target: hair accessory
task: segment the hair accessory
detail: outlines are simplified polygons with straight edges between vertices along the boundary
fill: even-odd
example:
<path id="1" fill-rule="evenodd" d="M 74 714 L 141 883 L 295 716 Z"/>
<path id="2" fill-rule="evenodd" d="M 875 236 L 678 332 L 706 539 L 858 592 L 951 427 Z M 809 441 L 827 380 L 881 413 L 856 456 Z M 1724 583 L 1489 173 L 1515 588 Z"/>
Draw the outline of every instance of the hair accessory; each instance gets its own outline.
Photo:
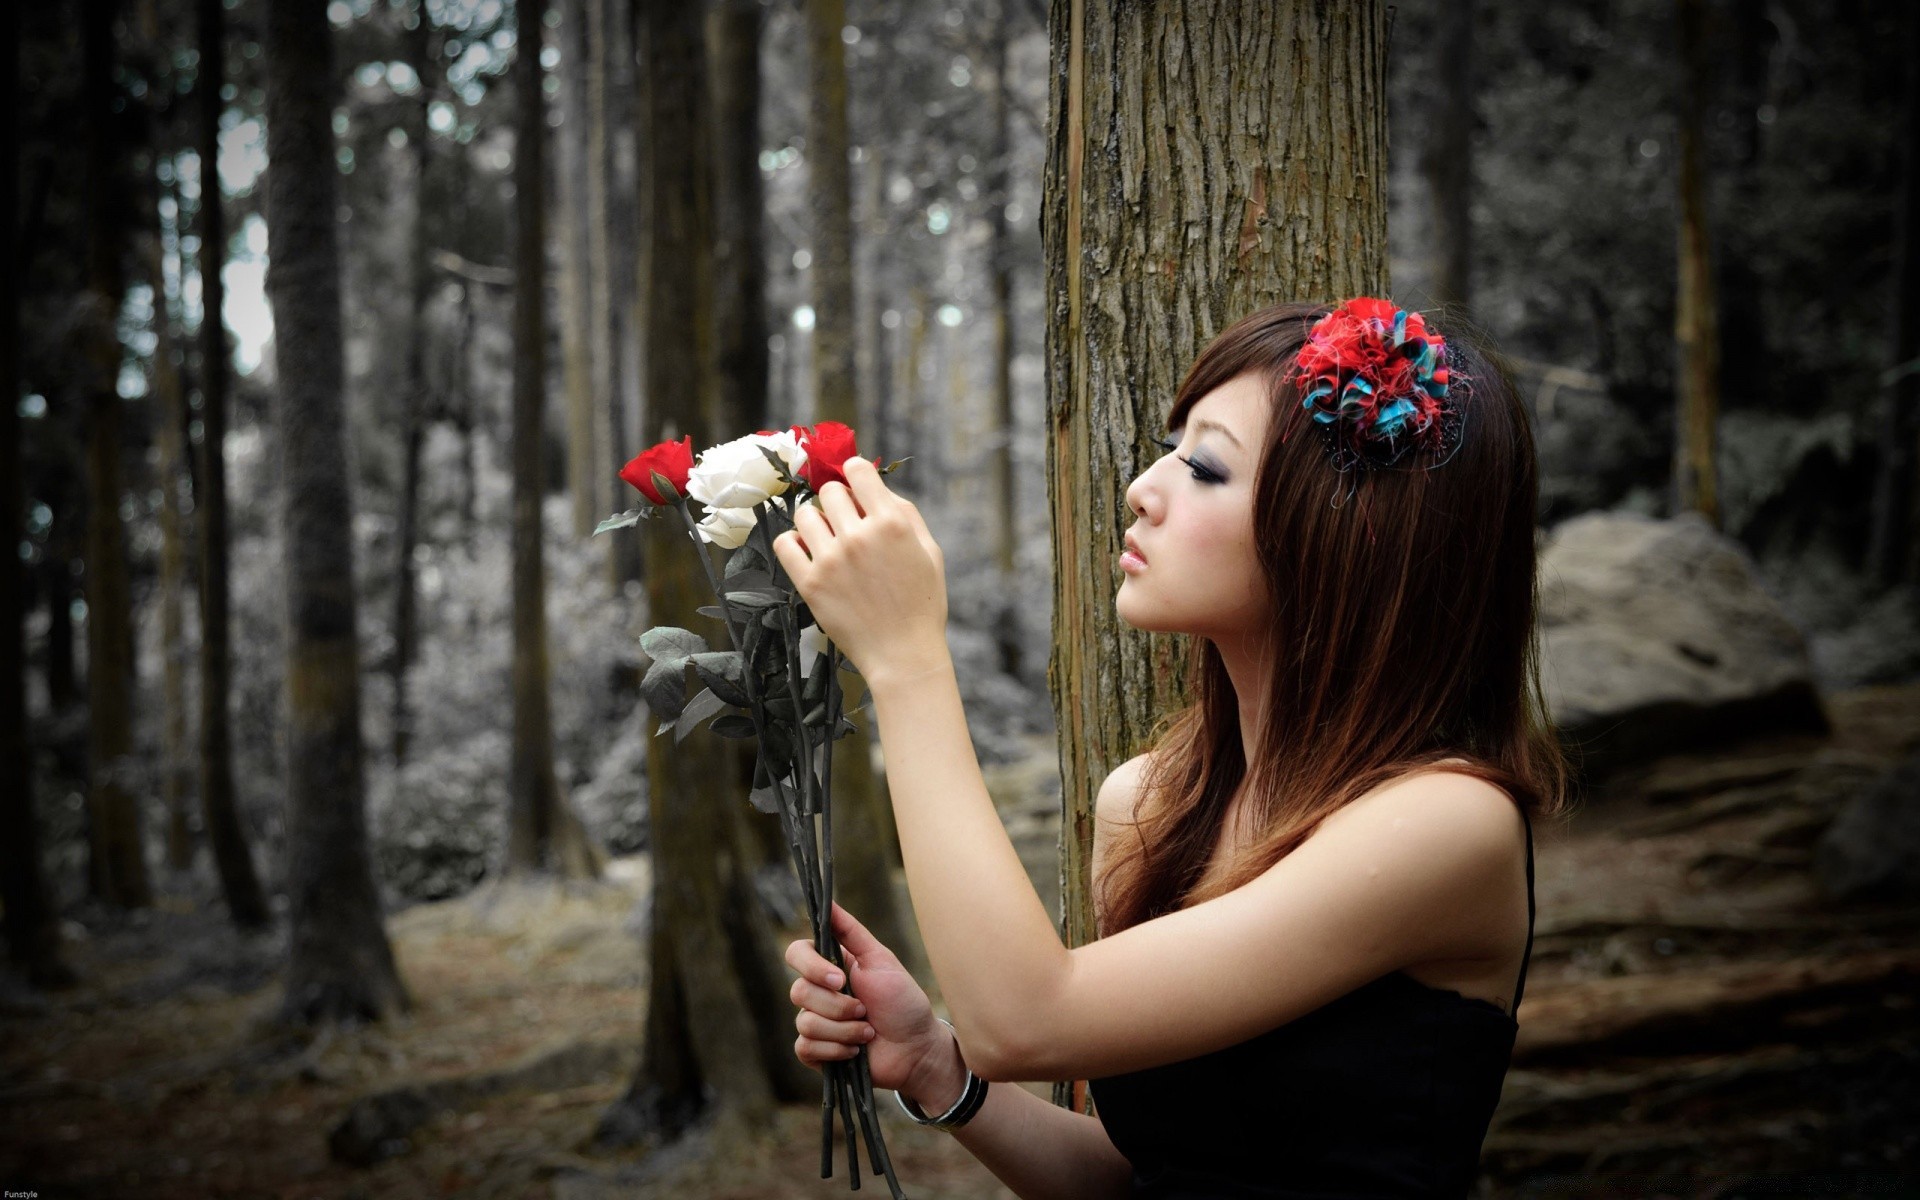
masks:
<path id="1" fill-rule="evenodd" d="M 1379 298 L 1361 297 L 1345 302 L 1313 325 L 1293 367 L 1303 404 L 1326 439 L 1329 453 L 1339 470 L 1390 465 L 1415 446 L 1439 452 L 1443 462 L 1458 445 L 1463 415 L 1458 394 L 1450 397 L 1450 373 L 1445 339 L 1428 331 L 1424 316 Z"/>
<path id="2" fill-rule="evenodd" d="M 982 1108 L 988 1089 L 988 1082 L 979 1078 L 969 1068 L 961 1095 L 947 1112 L 938 1117 L 929 1117 L 899 1091 L 895 1091 L 896 1099 L 904 1112 L 918 1124 L 946 1130 L 956 1129 L 966 1124 Z M 943 1018 L 937 1018 L 954 1034 L 956 1049 L 958 1049 L 957 1034 L 950 1023 Z"/>

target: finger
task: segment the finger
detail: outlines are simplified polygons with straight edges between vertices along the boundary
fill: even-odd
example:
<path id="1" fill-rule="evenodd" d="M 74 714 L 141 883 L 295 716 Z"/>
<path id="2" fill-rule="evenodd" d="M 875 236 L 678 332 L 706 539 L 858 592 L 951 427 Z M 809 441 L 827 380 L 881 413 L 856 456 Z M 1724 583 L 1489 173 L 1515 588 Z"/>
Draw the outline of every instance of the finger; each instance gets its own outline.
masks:
<path id="1" fill-rule="evenodd" d="M 791 942 L 785 955 L 786 962 L 803 977 L 814 984 L 836 991 L 844 984 L 845 978 L 841 971 L 825 958 L 808 942 L 802 939 Z"/>
<path id="2" fill-rule="evenodd" d="M 795 1047 L 796 1056 L 805 1064 L 816 1069 L 823 1061 L 851 1059 L 859 1054 L 861 1046 L 827 1042 L 818 1042 L 803 1035 L 796 1038 Z"/>
<path id="3" fill-rule="evenodd" d="M 834 538 L 835 531 L 817 505 L 810 503 L 802 503 L 795 506 L 793 517 L 794 531 L 803 538 L 810 554 L 816 558 Z"/>
<path id="4" fill-rule="evenodd" d="M 835 900 L 832 904 L 832 919 L 836 936 L 845 950 L 862 957 L 873 956 L 890 956 L 890 952 L 876 937 L 849 912 Z"/>
<path id="5" fill-rule="evenodd" d="M 790 990 L 790 998 L 794 1004 L 831 1019 L 840 1020 L 854 1020 L 866 1017 L 866 1006 L 854 996 L 822 987 L 802 978 L 795 980 Z"/>
<path id="6" fill-rule="evenodd" d="M 856 504 L 854 495 L 845 484 L 831 480 L 816 494 L 819 504 L 837 535 L 850 531 L 863 515 Z"/>
<path id="7" fill-rule="evenodd" d="M 865 513 L 871 516 L 881 507 L 897 499 L 886 485 L 878 469 L 872 462 L 856 456 L 846 460 L 842 467 L 849 488 Z"/>
<path id="8" fill-rule="evenodd" d="M 863 1045 L 874 1038 L 874 1027 L 863 1021 L 833 1021 L 809 1010 L 802 1009 L 796 1016 L 796 1027 L 800 1034 L 812 1040 L 838 1043 L 848 1045 Z"/>
<path id="9" fill-rule="evenodd" d="M 787 530 L 774 537 L 771 544 L 776 558 L 789 577 L 798 580 L 803 572 L 811 563 L 805 544 L 794 530 Z"/>

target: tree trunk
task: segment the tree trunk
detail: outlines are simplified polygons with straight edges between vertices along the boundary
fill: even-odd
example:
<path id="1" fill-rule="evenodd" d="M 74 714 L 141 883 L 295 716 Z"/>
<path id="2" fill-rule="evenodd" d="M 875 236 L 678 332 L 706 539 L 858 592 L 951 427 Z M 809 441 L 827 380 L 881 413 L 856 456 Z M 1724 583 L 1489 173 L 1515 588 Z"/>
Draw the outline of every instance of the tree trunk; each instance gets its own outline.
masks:
<path id="1" fill-rule="evenodd" d="M 417 584 L 414 556 L 418 538 L 418 513 L 422 450 L 428 417 L 434 408 L 427 393 L 426 357 L 429 332 L 425 318 L 432 286 L 428 232 L 428 173 L 432 157 L 428 113 L 436 94 L 438 55 L 429 6 L 422 0 L 415 7 L 416 24 L 407 34 L 409 53 L 418 81 L 418 103 L 407 126 L 414 158 L 414 208 L 409 251 L 409 316 L 405 374 L 401 387 L 402 484 L 397 519 L 392 659 L 391 753 L 396 768 L 406 763 L 412 732 L 412 714 L 408 696 L 408 672 L 418 655 Z"/>
<path id="2" fill-rule="evenodd" d="M 1263 305 L 1290 299 L 1332 300 L 1386 292 L 1386 114 L 1384 6 L 1377 1 L 1335 6 L 1248 0 L 1188 0 L 1162 7 L 1159 22 L 1138 23 L 1110 2 L 1065 0 L 1049 10 L 1052 75 L 1043 229 L 1047 274 L 1047 480 L 1052 503 L 1054 595 L 1050 689 L 1061 742 L 1063 937 L 1072 946 L 1094 937 L 1089 873 L 1093 797 L 1107 772 L 1143 749 L 1156 717 L 1184 703 L 1182 640 L 1124 628 L 1113 614 L 1112 588 L 1128 514 L 1123 489 L 1154 457 L 1170 399 L 1196 353 L 1229 322 Z M 1081 1105 L 1080 1089 L 1056 1088 L 1057 1101 Z"/>
<path id="3" fill-rule="evenodd" d="M 200 198 L 201 242 L 199 258 L 204 314 L 199 333 L 201 355 L 201 469 L 196 501 L 199 530 L 201 631 L 199 752 L 202 819 L 231 919 L 241 929 L 259 929 L 271 924 L 271 912 L 257 873 L 239 811 L 232 768 L 228 515 L 224 450 L 231 357 L 223 315 L 226 232 L 217 173 L 204 174 Z M 201 163 L 217 162 L 221 87 L 224 81 L 225 20 L 222 0 L 198 0 L 199 80 L 196 144 Z"/>
<path id="4" fill-rule="evenodd" d="M 1472 134 L 1474 122 L 1474 0 L 1455 0 L 1439 9 L 1440 31 L 1433 51 L 1440 65 L 1438 102 L 1431 110 L 1432 129 L 1420 152 L 1420 166 L 1430 188 L 1432 215 L 1432 294 L 1436 300 L 1466 309 L 1471 303 L 1471 256 Z"/>
<path id="5" fill-rule="evenodd" d="M 59 986 L 73 980 L 61 957 L 58 922 L 45 881 L 34 796 L 26 702 L 26 667 L 23 599 L 27 593 L 25 565 L 17 553 L 0 555 L 0 895 L 10 963 L 38 987 Z M 18 547 L 22 542 L 25 495 L 19 404 L 0 403 L 0 546 Z M 11 399 L 20 395 L 19 329 L 21 285 L 19 256 L 8 254 L 0 264 L 0 395 Z M 9 120 L 1 130 L 0 229 L 18 229 L 20 145 L 18 123 Z M 20 8 L 10 4 L 1 18 L 5 50 L 0 52 L 0 86 L 8 97 L 18 95 Z"/>
<path id="6" fill-rule="evenodd" d="M 709 41 L 716 65 L 712 89 L 716 159 L 714 171 L 714 295 L 718 401 L 715 424 L 721 436 L 728 437 L 772 426 L 768 406 L 768 330 L 765 309 L 762 221 L 763 191 L 760 164 L 760 40 L 765 17 L 758 0 L 724 0 L 709 13 Z"/>
<path id="7" fill-rule="evenodd" d="M 1718 529 L 1720 523 L 1715 466 L 1715 438 L 1720 395 L 1720 345 L 1707 192 L 1704 135 L 1707 54 L 1704 0 L 1679 0 L 1677 18 L 1682 74 L 1678 128 L 1680 152 L 1679 182 L 1680 217 L 1676 326 L 1678 397 L 1673 465 L 1673 511 L 1697 511 Z"/>
<path id="8" fill-rule="evenodd" d="M 88 404 L 87 462 L 88 502 L 85 584 L 88 646 L 90 878 L 98 898 L 121 907 L 145 907 L 153 902 L 144 853 L 133 730 L 134 662 L 130 586 L 122 517 L 121 408 L 117 387 L 122 352 L 116 326 L 124 291 L 122 256 L 126 226 L 121 203 L 123 179 L 111 101 L 120 93 L 113 76 L 113 0 L 88 0 L 82 14 L 87 128 L 88 309 L 85 334 L 84 389 Z"/>
<path id="9" fill-rule="evenodd" d="M 792 1057 L 784 972 L 765 911 L 752 886 L 751 864 L 724 806 L 744 805 L 720 739 L 698 733 L 679 743 L 664 737 L 649 737 L 650 854 L 653 864 L 649 999 L 642 1061 L 625 1097 L 604 1115 L 598 1137 L 607 1142 L 676 1138 L 709 1113 L 737 1130 L 765 1120 L 775 1102 L 818 1096 L 818 1082 Z M 694 0 L 661 1 L 647 7 L 648 138 L 656 168 L 649 172 L 651 228 L 647 395 L 655 428 L 642 441 L 675 440 L 689 433 L 702 446 L 714 438 L 713 273 L 709 219 L 706 66 L 700 5 Z M 708 586 L 684 528 L 675 519 L 645 522 L 649 614 L 652 624 L 692 627 Z"/>
<path id="10" fill-rule="evenodd" d="M 626 245 L 614 235 L 615 122 L 619 119 L 613 78 L 618 52 L 614 46 L 614 10 L 620 0 L 586 0 L 589 45 L 586 60 L 586 155 L 584 177 L 586 192 L 589 305 L 587 324 L 592 389 L 598 406 L 599 436 L 609 455 L 598 475 L 601 491 L 600 515 L 614 512 L 612 480 L 617 481 L 617 468 L 639 450 L 630 430 L 627 395 L 621 376 L 622 361 L 619 275 L 615 259 L 617 245 Z M 638 538 L 608 538 L 609 569 L 617 595 L 625 583 L 639 578 Z"/>
<path id="11" fill-rule="evenodd" d="M 813 232 L 813 420 L 857 425 L 853 251 L 846 74 L 842 31 L 846 23 L 844 0 L 807 0 L 811 99 L 807 142 L 808 190 Z M 890 803 L 872 769 L 867 751 L 876 733 L 869 713 L 859 709 L 848 715 L 860 731 L 836 756 L 833 774 L 836 858 L 835 897 L 882 941 L 909 963 L 922 954 L 916 932 L 904 918 L 893 881 L 900 860 Z M 856 698 L 859 682 L 842 678 Z"/>
<path id="12" fill-rule="evenodd" d="M 1882 469 L 1877 481 L 1869 553 L 1869 569 L 1881 584 L 1920 583 L 1920 462 L 1920 220 L 1914 211 L 1920 207 L 1920 188 L 1916 184 L 1916 169 L 1920 167 L 1920 60 L 1920 16 L 1910 8 L 1905 13 L 1907 35 L 1905 117 L 1898 127 L 1904 131 L 1899 203 L 1897 207 L 1893 305 L 1893 360 L 1887 392 L 1889 417 Z"/>
<path id="13" fill-rule="evenodd" d="M 188 571 L 187 521 L 181 501 L 187 480 L 184 426 L 186 406 L 176 354 L 173 322 L 165 284 L 163 230 L 158 203 L 162 190 L 149 174 L 146 198 L 151 219 L 143 257 L 146 277 L 153 296 L 152 325 L 155 341 L 150 363 L 150 394 L 158 401 L 155 428 L 157 482 L 161 493 L 159 597 L 163 663 L 161 788 L 167 815 L 167 863 L 176 872 L 191 869 L 195 848 L 191 817 L 194 788 L 193 744 L 188 725 L 187 680 L 191 649 L 185 637 L 184 596 L 193 584 Z M 156 136 L 155 158 L 163 157 L 167 151 Z"/>
<path id="14" fill-rule="evenodd" d="M 515 66 L 516 136 L 514 162 L 516 233 L 515 254 L 512 443 L 513 495 L 513 733 L 507 870 L 553 872 L 565 878 L 592 878 L 599 874 L 599 854 L 561 795 L 554 769 L 548 645 L 545 615 L 542 509 L 544 495 L 545 303 L 545 108 L 540 57 L 544 0 L 519 0 Z"/>
<path id="15" fill-rule="evenodd" d="M 989 491 L 993 505 L 995 564 L 1003 581 L 996 633 L 1001 670 L 1016 680 L 1024 676 L 1021 590 L 1018 584 L 1018 479 L 1013 458 L 1017 439 L 1012 373 L 1013 354 L 1012 267 L 1006 210 L 1010 194 L 1010 84 L 1007 78 L 1007 44 L 1013 24 L 1010 2 L 1002 0 L 999 24 L 988 40 L 988 69 L 993 78 L 992 146 L 989 151 L 988 218 L 993 334 L 991 431 L 982 441 L 989 455 Z"/>
<path id="16" fill-rule="evenodd" d="M 561 0 L 559 98 L 562 116 L 557 140 L 558 166 L 555 223 L 560 249 L 561 342 L 568 437 L 568 484 L 575 538 L 588 538 L 600 518 L 610 515 L 603 478 L 620 464 L 604 460 L 597 448 L 599 425 L 592 360 L 593 343 L 587 328 L 592 310 L 591 284 L 592 260 L 584 171 L 588 149 L 587 61 L 591 51 L 585 0 Z"/>
<path id="17" fill-rule="evenodd" d="M 287 0 L 267 6 L 265 26 L 268 149 L 267 198 L 270 250 L 266 284 L 276 331 L 276 410 L 283 502 L 287 598 L 287 832 L 290 956 L 282 1018 L 294 1024 L 381 1018 L 409 1007 L 387 940 L 370 864 L 366 821 L 351 499 L 346 458 L 340 278 L 336 231 L 335 145 L 331 128 L 337 85 L 325 0 Z"/>

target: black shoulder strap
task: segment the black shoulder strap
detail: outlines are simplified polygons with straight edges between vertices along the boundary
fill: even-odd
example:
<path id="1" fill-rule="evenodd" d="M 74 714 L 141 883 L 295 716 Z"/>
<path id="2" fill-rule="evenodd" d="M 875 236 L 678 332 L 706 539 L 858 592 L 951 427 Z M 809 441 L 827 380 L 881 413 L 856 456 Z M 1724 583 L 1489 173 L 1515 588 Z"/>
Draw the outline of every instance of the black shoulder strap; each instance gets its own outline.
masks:
<path id="1" fill-rule="evenodd" d="M 1520 810 L 1527 832 L 1526 860 L 1527 891 L 1529 911 L 1529 927 L 1523 961 L 1516 984 L 1513 1003 L 1509 1012 L 1517 1014 L 1524 988 L 1534 934 L 1535 905 L 1534 884 L 1534 865 L 1533 842 L 1530 820 L 1524 807 Z"/>

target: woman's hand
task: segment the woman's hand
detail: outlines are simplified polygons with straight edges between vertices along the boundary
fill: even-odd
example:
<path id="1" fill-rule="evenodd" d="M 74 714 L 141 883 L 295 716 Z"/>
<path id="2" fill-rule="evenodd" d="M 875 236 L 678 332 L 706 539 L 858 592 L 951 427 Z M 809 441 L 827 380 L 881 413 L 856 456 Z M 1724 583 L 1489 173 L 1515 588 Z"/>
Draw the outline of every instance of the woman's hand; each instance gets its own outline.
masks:
<path id="1" fill-rule="evenodd" d="M 794 529 L 773 539 L 773 550 L 821 629 L 850 659 L 871 684 L 882 674 L 913 675 L 937 668 L 947 660 L 945 629 L 948 611 L 943 556 L 914 504 L 888 490 L 874 464 L 854 456 L 843 467 L 849 483 L 829 482 L 818 494 L 818 504 L 801 504 L 794 515 Z"/>
<path id="2" fill-rule="evenodd" d="M 832 907 L 832 921 L 851 975 L 851 995 L 845 994 L 834 980 L 839 972 L 805 940 L 792 941 L 784 958 L 799 974 L 790 994 L 798 1008 L 796 1054 L 804 1064 L 817 1070 L 827 1061 L 852 1059 L 865 1045 L 873 1085 L 919 1097 L 917 1089 L 931 1086 L 958 1057 L 949 1030 L 936 1019 L 927 996 L 893 954 L 836 902 Z"/>

